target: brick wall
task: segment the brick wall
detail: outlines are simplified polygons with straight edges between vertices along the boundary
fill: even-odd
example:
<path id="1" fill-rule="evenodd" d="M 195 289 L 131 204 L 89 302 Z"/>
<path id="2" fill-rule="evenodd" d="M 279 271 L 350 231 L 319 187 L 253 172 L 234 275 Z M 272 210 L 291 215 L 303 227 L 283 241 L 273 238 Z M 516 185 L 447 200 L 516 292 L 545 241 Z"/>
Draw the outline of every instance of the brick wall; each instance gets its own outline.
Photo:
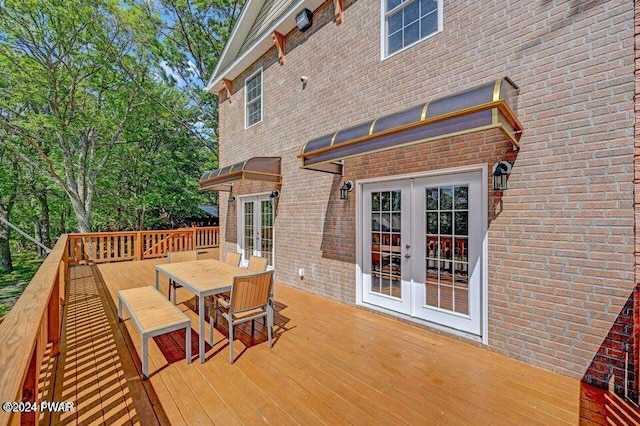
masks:
<path id="1" fill-rule="evenodd" d="M 489 348 L 518 359 L 577 378 L 583 376 L 635 286 L 634 217 L 634 34 L 632 2 L 482 1 L 467 7 L 467 2 L 445 1 L 444 31 L 393 57 L 380 61 L 380 3 L 375 0 L 347 1 L 344 24 L 336 26 L 332 19 L 332 1 L 315 11 L 313 28 L 303 34 L 295 30 L 287 35 L 287 64 L 279 65 L 274 47 L 235 80 L 231 103 L 224 93 L 220 98 L 221 165 L 231 164 L 256 155 L 282 156 L 283 179 L 276 218 L 276 280 L 346 303 L 355 303 L 355 192 L 347 201 L 337 200 L 341 177 L 301 169 L 297 156 L 307 140 L 507 75 L 521 87 L 516 112 L 525 129 L 509 183 L 510 189 L 499 199 L 489 199 Z M 346 161 L 345 178 L 356 179 L 482 163 L 491 165 L 508 151 L 507 142 L 488 131 Z M 264 96 L 263 122 L 244 130 L 244 78 L 263 66 Z M 223 251 L 235 249 L 235 207 L 231 206 L 228 219 L 226 197 L 221 196 Z M 483 155 L 446 149 L 456 143 L 482 147 Z M 309 77 L 305 91 L 299 81 L 302 75 Z M 298 278 L 298 267 L 307 270 L 304 279 Z M 255 190 L 238 186 L 233 190 L 238 193 Z"/>

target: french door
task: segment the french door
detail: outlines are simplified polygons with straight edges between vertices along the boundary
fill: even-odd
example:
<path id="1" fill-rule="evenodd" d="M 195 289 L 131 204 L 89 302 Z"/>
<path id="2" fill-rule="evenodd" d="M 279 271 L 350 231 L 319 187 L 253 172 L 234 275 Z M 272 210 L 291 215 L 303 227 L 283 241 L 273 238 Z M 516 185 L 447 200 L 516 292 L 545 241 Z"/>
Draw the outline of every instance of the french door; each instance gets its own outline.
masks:
<path id="1" fill-rule="evenodd" d="M 269 267 L 273 267 L 274 237 L 274 224 L 273 203 L 271 199 L 267 194 L 258 196 L 242 197 L 240 200 L 241 208 L 241 212 L 238 229 L 240 230 L 239 241 L 242 257 L 243 266 L 247 263 L 250 255 L 259 256 L 267 258 Z"/>
<path id="2" fill-rule="evenodd" d="M 486 229 L 484 192 L 482 172 L 478 171 L 363 185 L 362 216 L 363 230 L 362 241 L 363 255 L 362 298 L 363 302 L 468 333 L 480 336 L 482 331 L 483 239 Z"/>

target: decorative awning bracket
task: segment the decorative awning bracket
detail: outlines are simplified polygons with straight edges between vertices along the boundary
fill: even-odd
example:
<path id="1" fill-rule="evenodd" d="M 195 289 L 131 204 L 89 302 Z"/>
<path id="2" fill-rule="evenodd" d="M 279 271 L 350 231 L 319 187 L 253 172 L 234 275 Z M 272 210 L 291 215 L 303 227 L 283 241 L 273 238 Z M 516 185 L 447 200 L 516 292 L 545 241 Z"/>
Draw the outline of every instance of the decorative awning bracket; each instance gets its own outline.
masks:
<path id="1" fill-rule="evenodd" d="M 224 87 L 227 93 L 227 99 L 229 103 L 231 103 L 232 97 L 232 91 L 233 81 L 225 78 L 223 78 L 222 81 Z"/>
<path id="2" fill-rule="evenodd" d="M 286 36 L 276 31 L 274 31 L 272 35 L 273 43 L 276 47 L 278 52 L 278 57 L 280 65 L 284 65 L 285 61 L 285 46 Z"/>
<path id="3" fill-rule="evenodd" d="M 344 19 L 344 0 L 335 0 L 333 1 L 334 5 L 334 13 L 336 25 L 339 25 L 343 23 Z"/>

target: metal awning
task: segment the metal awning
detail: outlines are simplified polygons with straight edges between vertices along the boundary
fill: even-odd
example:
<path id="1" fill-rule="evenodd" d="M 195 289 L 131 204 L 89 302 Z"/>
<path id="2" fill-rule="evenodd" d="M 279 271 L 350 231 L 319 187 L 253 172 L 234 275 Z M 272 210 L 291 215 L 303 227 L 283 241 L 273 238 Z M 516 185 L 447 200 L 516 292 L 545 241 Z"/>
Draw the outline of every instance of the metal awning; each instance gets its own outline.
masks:
<path id="1" fill-rule="evenodd" d="M 204 172 L 199 182 L 199 186 L 201 190 L 207 190 L 230 191 L 232 186 L 231 182 L 238 180 L 247 179 L 279 183 L 281 182 L 281 174 L 280 157 L 254 157 L 239 163 L 216 170 Z"/>
<path id="2" fill-rule="evenodd" d="M 507 76 L 463 92 L 431 101 L 397 113 L 386 116 L 312 140 L 305 144 L 300 155 L 303 168 L 335 173 L 342 173 L 342 159 L 433 140 L 496 128 L 502 130 L 507 138 L 517 147 L 523 128 L 510 106 L 515 104 L 518 88 Z"/>

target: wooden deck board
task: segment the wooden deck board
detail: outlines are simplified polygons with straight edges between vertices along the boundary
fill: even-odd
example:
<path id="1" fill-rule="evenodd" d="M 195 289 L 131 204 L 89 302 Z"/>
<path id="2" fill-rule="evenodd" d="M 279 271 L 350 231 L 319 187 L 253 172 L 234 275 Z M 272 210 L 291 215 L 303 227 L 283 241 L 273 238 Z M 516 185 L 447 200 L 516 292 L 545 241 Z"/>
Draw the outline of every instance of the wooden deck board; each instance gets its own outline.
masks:
<path id="1" fill-rule="evenodd" d="M 57 359 L 57 367 L 54 386 L 50 392 L 53 397 L 46 399 L 53 401 L 69 401 L 74 403 L 75 411 L 68 413 L 54 413 L 41 417 L 41 424 L 65 425 L 70 424 L 110 424 L 121 425 L 142 424 L 139 413 L 143 413 L 144 424 L 158 424 L 154 420 L 156 415 L 150 404 L 146 394 L 141 398 L 132 398 L 132 395 L 139 395 L 135 383 L 127 380 L 127 363 L 123 361 L 118 350 L 124 348 L 117 335 L 113 333 L 112 321 L 105 311 L 103 302 L 105 298 L 101 293 L 89 266 L 70 268 L 69 289 L 63 317 L 64 323 L 61 345 L 61 354 Z"/>
<path id="2" fill-rule="evenodd" d="M 476 399 L 483 404 L 489 398 L 510 407 L 501 414 L 522 422 L 521 412 L 533 422 L 538 417 L 544 422 L 555 415 L 561 421 L 572 423 L 574 418 L 574 411 L 558 408 L 545 401 L 559 400 L 562 405 L 570 396 L 566 392 L 563 399 L 538 391 L 537 380 L 532 380 L 528 388 L 514 381 L 514 374 L 519 371 L 495 361 L 504 357 L 485 351 L 478 355 L 478 350 L 458 352 L 451 350 L 451 346 L 459 346 L 457 342 L 446 338 L 427 352 L 405 351 L 401 342 L 395 342 L 398 333 L 390 327 L 389 330 L 377 330 L 388 336 L 381 347 L 373 341 L 364 340 L 362 347 L 363 351 L 375 354 L 363 364 L 377 367 L 374 370 L 376 375 L 383 373 L 389 366 L 395 364 L 393 357 L 403 357 L 403 363 L 414 363 L 415 369 L 406 371 L 411 375 L 403 378 L 408 381 L 415 376 L 415 372 L 421 371 L 438 385 L 446 384 L 448 392 L 453 391 L 456 398 L 461 396 L 471 403 Z M 337 335 L 336 347 L 341 349 L 329 350 L 325 348 L 326 354 L 331 354 L 333 364 L 344 364 L 345 368 L 350 369 L 349 362 L 344 360 L 354 355 L 348 352 L 349 344 L 348 339 L 363 342 L 362 336 L 350 333 Z M 436 358 L 443 357 L 450 360 L 453 367 L 449 367 L 441 374 L 428 370 L 424 370 L 423 366 L 430 365 L 423 360 L 429 356 Z M 539 377 L 554 377 L 557 384 L 558 378 L 554 375 L 542 370 L 532 368 L 517 362 L 510 367 L 524 368 L 526 372 Z M 397 383 L 397 379 L 403 376 L 398 369 L 393 368 L 393 372 L 383 383 Z M 379 316 L 374 322 L 382 321 L 391 324 L 395 322 Z M 415 364 L 415 354 L 427 354 L 421 357 L 423 361 Z M 541 399 L 537 400 L 530 398 L 532 392 L 537 392 Z M 361 371 L 353 373 L 359 377 L 368 377 L 365 372 Z M 375 335 L 375 329 L 365 329 L 365 334 Z M 488 393 L 483 391 L 487 387 L 495 387 L 495 391 Z M 474 383 L 480 391 L 475 399 Z M 372 386 L 380 388 L 381 383 L 371 382 Z M 564 379 L 565 385 L 574 382 L 569 379 Z M 383 324 L 376 324 L 376 327 L 389 328 Z M 384 348 L 395 348 L 391 352 Z M 382 365 L 379 361 L 388 361 Z M 309 315 L 308 320 L 314 320 Z M 468 357 L 471 352 L 474 356 Z"/>
<path id="3" fill-rule="evenodd" d="M 259 324 L 255 341 L 242 332 L 235 344 L 237 359 L 233 365 L 229 365 L 225 323 L 215 328 L 216 344 L 207 348 L 207 361 L 201 365 L 194 350 L 192 364 L 160 347 L 154 339 L 149 340 L 149 380 L 142 385 L 139 381 L 141 344 L 135 330 L 128 322 L 112 325 L 118 290 L 155 284 L 154 266 L 165 260 L 151 260 L 78 267 L 72 282 L 79 288 L 71 297 L 86 302 L 85 310 L 68 309 L 63 346 L 68 354 L 55 373 L 57 388 L 56 398 L 80 398 L 73 418 L 53 418 L 52 423 L 68 424 L 94 421 L 112 424 L 146 424 L 149 416 L 154 423 L 187 424 L 247 424 L 264 423 L 287 424 L 493 424 L 576 424 L 578 420 L 579 385 L 577 381 L 509 359 L 494 353 L 364 309 L 337 303 L 282 285 L 276 285 L 275 296 L 277 310 L 274 346 L 269 350 L 263 327 Z M 178 305 L 191 319 L 195 337 L 199 325 L 191 296 L 185 289 L 178 289 Z M 184 347 L 183 337 L 171 334 L 173 341 L 162 341 L 164 346 Z M 168 281 L 162 278 L 160 291 L 166 294 Z M 96 303 L 96 277 L 102 304 Z M 94 319 L 102 316 L 108 320 L 109 327 Z M 146 398 L 141 412 L 138 401 Z M 98 380 L 90 381 L 92 372 Z"/>

